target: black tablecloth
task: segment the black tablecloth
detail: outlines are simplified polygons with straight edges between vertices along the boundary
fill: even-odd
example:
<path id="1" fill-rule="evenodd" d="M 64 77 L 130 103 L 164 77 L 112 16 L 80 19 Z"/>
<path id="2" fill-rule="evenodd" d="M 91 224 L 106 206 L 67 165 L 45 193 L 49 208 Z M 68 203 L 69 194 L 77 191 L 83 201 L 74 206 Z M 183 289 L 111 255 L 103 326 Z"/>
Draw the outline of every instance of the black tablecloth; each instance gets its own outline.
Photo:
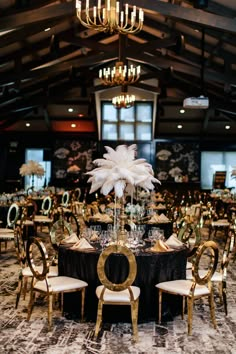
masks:
<path id="1" fill-rule="evenodd" d="M 137 275 L 134 284 L 140 287 L 141 291 L 139 307 L 139 322 L 157 319 L 158 309 L 158 292 L 155 286 L 156 283 L 174 279 L 185 279 L 186 275 L 186 269 L 187 249 L 183 250 L 163 253 L 154 254 L 143 252 L 136 255 L 137 267 Z M 97 263 L 100 252 L 85 253 L 69 249 L 69 247 L 64 245 L 59 247 L 59 274 L 81 279 L 85 281 L 89 284 L 86 290 L 85 311 L 86 319 L 94 321 L 96 318 L 98 301 L 95 292 L 96 288 L 100 283 L 97 274 Z M 128 270 L 128 264 L 126 258 L 121 255 L 111 255 L 108 260 L 106 265 L 108 278 L 114 282 L 121 282 L 126 278 Z M 130 321 L 130 310 L 123 306 L 104 306 L 104 320 L 113 322 L 118 321 Z M 73 317 L 80 317 L 80 295 L 76 293 L 73 293 L 64 295 L 64 314 Z M 180 297 L 163 294 L 163 314 L 173 316 L 181 312 L 181 301 Z"/>

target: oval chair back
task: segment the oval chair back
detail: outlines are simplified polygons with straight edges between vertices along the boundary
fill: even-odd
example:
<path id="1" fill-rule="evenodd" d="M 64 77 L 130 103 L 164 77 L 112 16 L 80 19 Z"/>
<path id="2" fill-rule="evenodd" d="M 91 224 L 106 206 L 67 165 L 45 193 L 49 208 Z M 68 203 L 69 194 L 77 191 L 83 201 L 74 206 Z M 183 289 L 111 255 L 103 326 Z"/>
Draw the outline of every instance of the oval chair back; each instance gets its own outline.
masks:
<path id="1" fill-rule="evenodd" d="M 131 305 L 131 313 L 133 332 L 134 339 L 137 340 L 138 338 L 138 330 L 137 326 L 138 316 L 138 310 L 140 290 L 138 287 L 132 285 L 136 277 L 137 271 L 137 267 L 136 260 L 134 255 L 130 249 L 124 246 L 118 245 L 111 245 L 106 248 L 101 254 L 98 261 L 97 267 L 97 271 L 99 279 L 102 285 L 98 286 L 96 290 L 96 294 L 99 300 L 98 305 L 97 318 L 95 330 L 95 336 L 97 336 L 102 322 L 102 309 L 104 304 L 121 305 Z M 127 278 L 121 283 L 114 283 L 109 280 L 106 273 L 106 263 L 108 259 L 112 254 L 118 254 L 122 255 L 126 257 L 129 265 L 129 272 Z"/>
<path id="2" fill-rule="evenodd" d="M 7 227 L 10 228 L 14 228 L 19 217 L 20 213 L 20 209 L 18 204 L 16 203 L 12 203 L 8 210 L 7 217 Z"/>
<path id="3" fill-rule="evenodd" d="M 65 220 L 61 215 L 60 218 L 55 222 L 53 224 L 50 230 L 50 240 L 52 245 L 56 252 L 57 251 L 58 253 L 58 248 L 60 244 L 67 236 L 71 235 L 73 231 L 70 223 Z"/>
<path id="4" fill-rule="evenodd" d="M 42 202 L 41 211 L 43 215 L 47 215 L 48 216 L 52 207 L 52 198 L 50 196 L 46 196 L 43 200 Z"/>
<path id="5" fill-rule="evenodd" d="M 50 265 L 50 261 L 45 247 L 43 243 L 40 239 L 36 238 L 32 238 L 27 242 L 26 253 L 28 264 L 32 272 L 33 276 L 31 286 L 30 300 L 28 308 L 28 320 L 30 319 L 32 311 L 35 298 L 35 293 L 38 292 L 43 293 L 48 302 L 48 326 L 50 331 L 52 327 L 53 300 L 55 294 L 61 294 L 61 299 L 62 309 L 63 311 L 63 294 L 66 292 L 74 292 L 81 291 L 81 318 L 83 319 L 84 314 L 85 292 L 85 288 L 89 285 L 85 281 L 78 279 L 70 277 L 64 276 L 59 276 L 49 277 Z M 38 261 L 39 261 L 41 266 L 39 266 Z"/>

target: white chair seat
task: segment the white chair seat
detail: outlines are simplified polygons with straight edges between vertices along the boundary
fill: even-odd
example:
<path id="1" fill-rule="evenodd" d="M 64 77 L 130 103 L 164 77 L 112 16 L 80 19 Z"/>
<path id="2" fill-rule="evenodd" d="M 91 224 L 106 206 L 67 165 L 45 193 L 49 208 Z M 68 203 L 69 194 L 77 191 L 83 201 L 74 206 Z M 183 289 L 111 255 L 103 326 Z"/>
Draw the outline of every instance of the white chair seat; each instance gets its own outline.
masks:
<path id="1" fill-rule="evenodd" d="M 2 233 L 7 234 L 5 233 L 10 233 L 14 234 L 14 230 L 12 229 L 4 228 L 0 228 L 0 236 Z"/>
<path id="2" fill-rule="evenodd" d="M 47 280 L 50 287 L 49 292 L 55 292 L 71 291 L 77 289 L 86 287 L 88 284 L 84 281 L 74 278 L 63 276 L 59 276 L 57 277 L 53 277 Z M 34 289 L 40 291 L 47 292 L 47 288 L 46 281 L 42 280 L 44 281 L 39 281 L 34 285 Z"/>
<path id="3" fill-rule="evenodd" d="M 188 296 L 192 285 L 192 281 L 190 280 L 180 279 L 182 280 L 176 280 L 164 282 L 157 284 L 156 287 L 164 291 L 172 293 L 183 296 Z M 207 286 L 197 284 L 194 293 L 195 296 L 201 296 L 210 294 L 210 292 Z"/>
<path id="4" fill-rule="evenodd" d="M 219 281 L 218 282 L 222 281 L 222 273 L 221 273 L 217 271 L 213 274 L 213 275 L 211 279 L 211 281 L 217 281 L 215 282 Z M 186 272 L 186 279 L 191 280 L 192 278 L 192 271 L 188 270 Z M 205 276 L 206 275 L 206 271 L 202 269 L 203 270 L 199 270 L 198 273 L 201 278 Z"/>
<path id="5" fill-rule="evenodd" d="M 31 220 L 24 220 L 22 223 L 19 219 L 17 222 L 17 225 L 21 225 L 21 223 L 24 225 L 29 226 L 33 226 L 34 224 L 35 223 Z"/>
<path id="6" fill-rule="evenodd" d="M 34 222 L 45 223 L 51 223 L 54 221 L 46 216 L 35 216 L 34 218 Z"/>
<path id="7" fill-rule="evenodd" d="M 106 289 L 104 293 L 103 298 L 105 302 L 114 302 L 129 303 L 130 305 L 130 295 L 128 289 L 120 291 L 112 291 L 108 289 Z M 140 294 L 140 288 L 135 286 L 131 286 L 132 292 L 133 290 L 134 300 L 137 300 Z M 96 288 L 96 294 L 99 299 L 101 294 L 101 293 L 104 287 L 105 286 L 101 285 Z"/>
<path id="8" fill-rule="evenodd" d="M 229 227 L 230 225 L 230 223 L 225 219 L 221 219 L 223 220 L 213 221 L 211 225 L 214 227 Z"/>
<path id="9" fill-rule="evenodd" d="M 10 241 L 14 240 L 14 234 L 6 233 L 8 234 L 0 234 L 0 240 L 3 241 Z"/>
<path id="10" fill-rule="evenodd" d="M 51 266 L 49 269 L 48 277 L 54 277 L 58 276 L 58 267 L 56 266 Z M 31 270 L 30 267 L 26 267 L 22 269 L 22 275 L 28 277 L 32 277 L 33 275 Z M 38 269 L 39 273 L 42 273 L 43 269 L 43 267 L 41 266 L 37 266 L 36 269 L 37 271 Z"/>

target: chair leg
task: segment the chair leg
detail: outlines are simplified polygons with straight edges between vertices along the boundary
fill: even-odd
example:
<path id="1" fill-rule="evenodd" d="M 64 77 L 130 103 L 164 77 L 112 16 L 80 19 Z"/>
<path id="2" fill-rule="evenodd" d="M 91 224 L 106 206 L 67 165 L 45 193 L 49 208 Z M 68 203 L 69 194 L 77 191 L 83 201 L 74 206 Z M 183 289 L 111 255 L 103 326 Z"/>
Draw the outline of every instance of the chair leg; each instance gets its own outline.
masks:
<path id="1" fill-rule="evenodd" d="M 139 299 L 137 299 L 137 300 L 131 303 L 131 316 L 132 320 L 133 336 L 135 341 L 138 341 L 138 313 L 139 303 Z"/>
<path id="2" fill-rule="evenodd" d="M 158 321 L 159 325 L 161 323 L 162 315 L 162 291 L 163 290 L 159 289 L 159 308 L 158 317 Z"/>
<path id="3" fill-rule="evenodd" d="M 15 309 L 19 308 L 18 307 L 19 302 L 21 294 L 23 282 L 23 277 L 21 273 L 19 276 L 17 289 L 17 293 L 16 300 Z"/>
<path id="4" fill-rule="evenodd" d="M 53 304 L 53 295 L 52 293 L 48 295 L 48 330 L 50 331 L 52 328 L 52 320 Z"/>
<path id="5" fill-rule="evenodd" d="M 215 329 L 216 329 L 217 326 L 215 316 L 215 312 L 214 297 L 212 290 L 210 294 L 208 297 L 209 304 L 211 317 L 212 322 Z"/>
<path id="6" fill-rule="evenodd" d="M 23 282 L 24 286 L 23 284 L 23 298 L 25 301 L 27 291 L 28 281 L 28 277 L 24 277 Z"/>
<path id="7" fill-rule="evenodd" d="M 223 302 L 225 314 L 226 316 L 228 315 L 227 304 L 227 292 L 226 283 L 224 280 L 222 283 L 222 292 Z"/>
<path id="8" fill-rule="evenodd" d="M 182 319 L 183 320 L 184 320 L 185 306 L 186 302 L 185 301 L 186 299 L 184 295 L 182 298 L 182 317 L 181 315 Z"/>
<path id="9" fill-rule="evenodd" d="M 35 293 L 33 289 L 32 288 L 30 295 L 30 299 L 28 307 L 28 314 L 27 319 L 29 322 L 32 312 L 35 299 Z"/>
<path id="10" fill-rule="evenodd" d="M 98 303 L 97 317 L 95 329 L 95 337 L 97 337 L 99 332 L 102 320 L 103 303 L 100 299 Z"/>
<path id="11" fill-rule="evenodd" d="M 81 291 L 81 320 L 84 320 L 84 311 L 85 297 L 85 289 L 84 287 Z"/>
<path id="12" fill-rule="evenodd" d="M 187 301 L 188 313 L 188 335 L 191 335 L 192 333 L 192 328 L 193 312 L 193 305 L 194 299 L 189 297 L 187 297 Z"/>

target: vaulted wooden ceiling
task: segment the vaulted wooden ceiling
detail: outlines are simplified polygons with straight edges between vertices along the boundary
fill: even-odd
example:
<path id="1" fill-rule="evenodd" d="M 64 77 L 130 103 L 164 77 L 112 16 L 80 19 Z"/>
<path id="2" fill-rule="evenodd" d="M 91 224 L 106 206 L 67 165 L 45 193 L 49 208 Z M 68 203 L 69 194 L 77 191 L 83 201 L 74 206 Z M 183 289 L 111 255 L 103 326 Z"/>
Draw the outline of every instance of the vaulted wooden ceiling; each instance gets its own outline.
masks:
<path id="1" fill-rule="evenodd" d="M 178 136 L 204 139 L 233 138 L 236 132 L 236 0 L 208 0 L 208 6 L 202 9 L 196 8 L 196 1 L 171 0 L 167 1 L 147 0 L 128 0 L 129 5 L 135 5 L 144 9 L 144 27 L 140 33 L 126 36 L 124 52 L 128 61 L 141 65 L 142 69 L 140 80 L 133 85 L 131 90 L 137 90 L 139 99 L 151 94 L 157 98 L 155 118 L 155 138 L 166 138 Z M 113 65 L 119 56 L 119 35 L 102 33 L 83 27 L 76 18 L 75 0 L 48 1 L 42 0 L 0 0 L 0 132 L 29 130 L 36 131 L 71 131 L 70 122 L 77 121 L 77 131 L 92 132 L 96 127 L 97 114 L 95 100 L 96 93 L 102 92 L 103 98 L 109 90 L 98 81 L 98 71 L 105 65 Z M 179 113 L 185 97 L 197 97 L 201 95 L 207 96 L 209 100 L 209 109 L 187 109 L 184 115 Z M 90 0 L 90 7 L 96 5 L 96 1 Z M 74 112 L 68 113 L 68 107 L 74 107 Z M 180 130 L 176 129 L 179 122 L 184 127 Z M 26 129 L 25 122 L 31 122 L 31 126 Z M 224 125 L 230 125 L 230 129 L 226 130 Z"/>

